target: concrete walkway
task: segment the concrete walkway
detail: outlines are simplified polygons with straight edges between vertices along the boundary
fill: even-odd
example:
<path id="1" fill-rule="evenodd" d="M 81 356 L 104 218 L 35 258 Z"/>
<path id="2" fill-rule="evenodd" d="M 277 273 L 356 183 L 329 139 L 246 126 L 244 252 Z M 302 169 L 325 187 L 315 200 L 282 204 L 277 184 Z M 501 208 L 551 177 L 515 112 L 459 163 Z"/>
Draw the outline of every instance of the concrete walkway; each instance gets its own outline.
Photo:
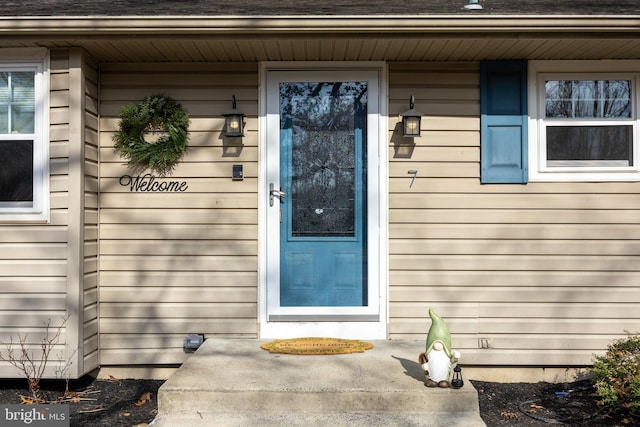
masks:
<path id="1" fill-rule="evenodd" d="M 477 392 L 468 380 L 461 389 L 434 389 L 423 386 L 424 375 L 416 359 L 425 343 L 401 341 L 372 341 L 374 348 L 363 353 L 329 356 L 303 356 L 272 354 L 260 348 L 262 340 L 248 339 L 208 339 L 160 389 L 158 397 L 159 412 L 153 427 L 230 426 L 371 426 L 431 426 L 464 427 L 485 426 L 479 415 Z"/>

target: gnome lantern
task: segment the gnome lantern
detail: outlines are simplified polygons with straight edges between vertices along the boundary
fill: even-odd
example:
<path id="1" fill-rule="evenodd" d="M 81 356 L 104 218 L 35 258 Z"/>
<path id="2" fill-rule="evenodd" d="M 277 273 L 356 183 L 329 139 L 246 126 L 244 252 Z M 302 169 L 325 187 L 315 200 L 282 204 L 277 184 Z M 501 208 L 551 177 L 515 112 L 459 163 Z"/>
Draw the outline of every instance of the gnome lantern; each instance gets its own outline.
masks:
<path id="1" fill-rule="evenodd" d="M 462 387 L 464 383 L 461 372 L 462 371 L 460 366 L 456 365 L 453 371 L 454 371 L 453 377 L 451 381 L 451 387 L 456 389 Z"/>
<path id="2" fill-rule="evenodd" d="M 450 387 L 450 382 L 452 371 L 451 367 L 456 363 L 460 357 L 460 352 L 451 349 L 451 337 L 447 326 L 443 319 L 436 314 L 431 307 L 429 313 L 432 323 L 428 333 L 426 344 L 426 352 L 419 355 L 419 360 L 425 372 L 426 377 L 425 386 L 446 388 Z"/>

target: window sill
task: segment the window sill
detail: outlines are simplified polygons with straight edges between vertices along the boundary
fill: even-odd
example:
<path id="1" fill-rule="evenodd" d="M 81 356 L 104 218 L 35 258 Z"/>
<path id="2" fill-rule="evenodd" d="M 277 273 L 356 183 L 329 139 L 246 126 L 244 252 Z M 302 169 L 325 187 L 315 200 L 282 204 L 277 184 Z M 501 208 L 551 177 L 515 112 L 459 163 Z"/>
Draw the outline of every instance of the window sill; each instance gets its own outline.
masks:
<path id="1" fill-rule="evenodd" d="M 640 171 L 635 171 L 631 172 L 627 171 L 601 173 L 603 172 L 541 172 L 530 174 L 529 178 L 529 182 L 635 182 L 640 181 Z"/>
<path id="2" fill-rule="evenodd" d="M 13 214 L 15 213 L 6 214 L 0 213 L 0 224 L 26 224 L 24 223 L 32 224 L 47 224 L 50 222 L 50 218 L 48 214 L 44 214 L 40 213 L 36 214 Z"/>

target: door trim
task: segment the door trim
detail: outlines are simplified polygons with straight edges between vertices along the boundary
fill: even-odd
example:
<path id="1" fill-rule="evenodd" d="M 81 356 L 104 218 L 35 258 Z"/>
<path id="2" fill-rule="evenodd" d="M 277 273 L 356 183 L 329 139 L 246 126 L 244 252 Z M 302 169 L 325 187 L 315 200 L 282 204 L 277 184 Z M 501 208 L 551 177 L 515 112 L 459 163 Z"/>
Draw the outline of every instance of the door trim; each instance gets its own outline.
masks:
<path id="1" fill-rule="evenodd" d="M 260 65 L 259 133 L 258 223 L 259 235 L 259 295 L 258 312 L 261 338 L 283 338 L 299 336 L 336 336 L 348 338 L 377 339 L 387 339 L 388 270 L 387 265 L 387 121 L 387 75 L 386 64 L 381 62 L 267 62 Z M 272 132 L 269 136 L 266 131 L 277 123 L 279 128 L 278 116 L 268 115 L 269 74 L 278 72 L 278 77 L 296 80 L 299 73 L 311 74 L 329 71 L 341 72 L 353 79 L 353 74 L 361 73 L 377 81 L 377 103 L 368 115 L 368 134 L 378 136 L 368 138 L 367 153 L 368 186 L 367 190 L 368 240 L 367 254 L 369 297 L 368 306 L 364 307 L 304 307 L 281 307 L 273 301 L 278 301 L 279 283 L 279 272 L 269 265 L 279 265 L 279 243 L 269 238 L 269 230 L 280 226 L 274 219 L 273 211 L 269 211 L 269 182 L 280 182 L 273 166 L 274 150 L 279 147 L 279 132 Z"/>

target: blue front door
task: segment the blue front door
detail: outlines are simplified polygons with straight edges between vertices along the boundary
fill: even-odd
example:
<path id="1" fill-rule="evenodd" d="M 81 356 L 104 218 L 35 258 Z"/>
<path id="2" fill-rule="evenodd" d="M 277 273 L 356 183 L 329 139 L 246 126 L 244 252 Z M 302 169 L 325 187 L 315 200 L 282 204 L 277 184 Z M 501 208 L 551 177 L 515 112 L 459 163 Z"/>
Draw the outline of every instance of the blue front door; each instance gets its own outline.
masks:
<path id="1" fill-rule="evenodd" d="M 284 196 L 281 200 L 280 243 L 280 307 L 362 307 L 367 305 L 366 218 L 366 142 L 368 85 L 366 81 L 279 82 L 280 150 L 280 190 Z"/>

